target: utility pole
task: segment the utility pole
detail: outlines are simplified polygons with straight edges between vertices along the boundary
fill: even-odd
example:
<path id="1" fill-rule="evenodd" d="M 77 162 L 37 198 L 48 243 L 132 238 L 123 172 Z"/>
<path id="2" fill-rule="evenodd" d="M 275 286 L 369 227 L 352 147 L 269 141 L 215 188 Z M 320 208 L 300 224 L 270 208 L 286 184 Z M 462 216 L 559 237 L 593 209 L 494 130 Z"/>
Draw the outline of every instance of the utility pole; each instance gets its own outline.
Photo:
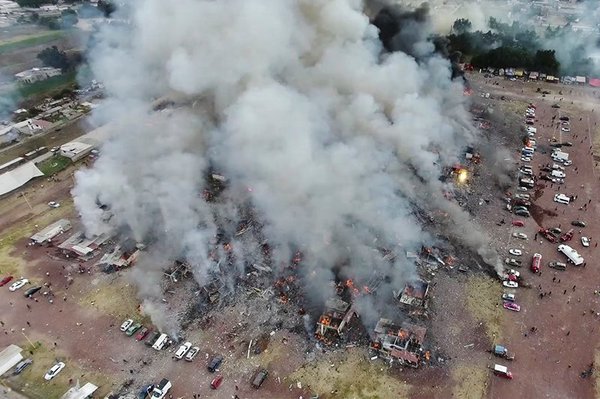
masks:
<path id="1" fill-rule="evenodd" d="M 30 209 L 31 211 L 32 209 L 32 207 L 27 199 L 24 191 L 23 190 L 22 195 L 25 201 Z"/>
<path id="2" fill-rule="evenodd" d="M 24 331 L 25 331 L 25 328 L 22 328 L 21 332 L 22 334 L 27 340 L 31 346 L 32 350 L 35 349 L 35 345 L 32 342 L 27 336 Z"/>

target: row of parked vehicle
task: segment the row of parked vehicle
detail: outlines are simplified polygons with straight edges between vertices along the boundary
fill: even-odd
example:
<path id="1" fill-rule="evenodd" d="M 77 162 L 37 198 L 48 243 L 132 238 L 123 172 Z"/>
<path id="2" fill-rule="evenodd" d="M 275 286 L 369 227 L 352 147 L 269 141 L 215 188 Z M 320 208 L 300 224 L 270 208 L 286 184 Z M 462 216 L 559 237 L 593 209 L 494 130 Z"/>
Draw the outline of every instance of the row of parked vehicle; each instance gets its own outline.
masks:
<path id="1" fill-rule="evenodd" d="M 28 279 L 24 278 L 20 278 L 12 283 L 9 287 L 9 291 L 14 292 L 18 290 L 26 285 L 30 283 Z M 25 291 L 24 296 L 28 298 L 32 297 L 32 296 L 43 288 L 40 286 L 35 286 Z M 6 276 L 0 280 L 0 287 L 2 287 L 13 281 L 13 276 L 8 275 L 10 276 Z"/>

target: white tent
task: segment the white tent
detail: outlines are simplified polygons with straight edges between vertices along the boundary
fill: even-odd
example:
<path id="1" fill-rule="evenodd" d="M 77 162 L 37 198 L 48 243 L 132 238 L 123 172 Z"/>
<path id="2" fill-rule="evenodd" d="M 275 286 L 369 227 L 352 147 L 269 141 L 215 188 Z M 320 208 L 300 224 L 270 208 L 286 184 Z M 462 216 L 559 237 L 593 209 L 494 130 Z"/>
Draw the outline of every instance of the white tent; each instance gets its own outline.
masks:
<path id="1" fill-rule="evenodd" d="M 0 174 L 0 196 L 8 193 L 20 187 L 33 178 L 44 175 L 36 166 L 33 162 L 29 162 L 10 171 Z"/>
<path id="2" fill-rule="evenodd" d="M 0 375 L 2 375 L 11 369 L 23 359 L 23 357 L 21 354 L 22 349 L 20 347 L 11 344 L 0 353 Z"/>

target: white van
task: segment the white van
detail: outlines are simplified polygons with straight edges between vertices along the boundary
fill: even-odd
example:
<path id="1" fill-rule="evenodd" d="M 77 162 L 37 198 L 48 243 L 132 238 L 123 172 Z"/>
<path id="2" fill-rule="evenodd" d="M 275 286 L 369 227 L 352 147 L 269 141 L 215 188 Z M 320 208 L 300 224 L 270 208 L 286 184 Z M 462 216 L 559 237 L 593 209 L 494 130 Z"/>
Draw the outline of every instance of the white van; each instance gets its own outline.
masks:
<path id="1" fill-rule="evenodd" d="M 163 333 L 159 337 L 153 345 L 152 348 L 158 351 L 160 351 L 165 345 L 168 339 L 168 335 Z"/>
<path id="2" fill-rule="evenodd" d="M 568 205 L 570 202 L 570 197 L 567 196 L 563 194 L 555 194 L 554 199 L 555 202 Z"/>

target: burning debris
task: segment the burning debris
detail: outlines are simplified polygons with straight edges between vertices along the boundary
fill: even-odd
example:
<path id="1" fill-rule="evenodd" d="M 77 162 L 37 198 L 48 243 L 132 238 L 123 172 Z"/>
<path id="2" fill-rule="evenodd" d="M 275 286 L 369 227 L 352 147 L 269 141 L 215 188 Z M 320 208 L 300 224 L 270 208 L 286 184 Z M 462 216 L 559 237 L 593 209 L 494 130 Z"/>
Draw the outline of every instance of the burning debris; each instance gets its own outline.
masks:
<path id="1" fill-rule="evenodd" d="M 338 298 L 330 298 L 325 305 L 325 311 L 319 318 L 315 334 L 316 338 L 325 343 L 330 344 L 342 337 L 346 326 L 354 316 L 357 316 L 355 309 L 348 303 Z"/>
<path id="2" fill-rule="evenodd" d="M 418 368 L 422 362 L 429 361 L 430 353 L 423 348 L 427 328 L 404 322 L 399 326 L 388 319 L 382 318 L 377 324 L 374 330 L 375 337 L 370 344 L 371 351 L 392 364 L 395 364 Z"/>

